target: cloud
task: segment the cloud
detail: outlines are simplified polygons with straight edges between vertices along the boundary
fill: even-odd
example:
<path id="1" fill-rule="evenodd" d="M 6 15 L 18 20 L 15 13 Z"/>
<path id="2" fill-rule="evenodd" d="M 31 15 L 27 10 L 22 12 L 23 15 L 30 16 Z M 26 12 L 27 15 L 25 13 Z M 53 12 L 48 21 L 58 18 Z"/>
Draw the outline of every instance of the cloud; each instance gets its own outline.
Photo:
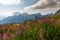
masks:
<path id="1" fill-rule="evenodd" d="M 39 9 L 50 8 L 60 8 L 60 0 L 39 0 L 37 3 L 31 6 L 25 7 L 24 11 L 25 10 L 29 10 L 34 9 Z"/>
<path id="2" fill-rule="evenodd" d="M 22 3 L 21 0 L 0 0 L 0 4 L 6 5 L 17 4 L 21 4 Z"/>

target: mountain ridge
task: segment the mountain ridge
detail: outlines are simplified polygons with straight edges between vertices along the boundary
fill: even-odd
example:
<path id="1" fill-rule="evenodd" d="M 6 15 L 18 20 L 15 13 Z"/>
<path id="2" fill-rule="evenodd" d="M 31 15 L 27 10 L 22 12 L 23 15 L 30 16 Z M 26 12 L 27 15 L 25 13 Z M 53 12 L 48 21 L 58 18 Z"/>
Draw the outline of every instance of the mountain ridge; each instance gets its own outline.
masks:
<path id="1" fill-rule="evenodd" d="M 4 19 L 0 21 L 0 24 L 13 23 L 22 23 L 26 20 L 34 20 L 36 16 L 39 20 L 39 18 L 42 18 L 46 16 L 51 16 L 53 14 L 42 15 L 39 13 L 33 14 L 29 14 L 26 12 L 25 12 L 21 14 L 19 13 L 21 12 L 14 12 L 13 14 L 15 15 L 11 16 L 8 16 L 10 17 L 4 18 Z"/>

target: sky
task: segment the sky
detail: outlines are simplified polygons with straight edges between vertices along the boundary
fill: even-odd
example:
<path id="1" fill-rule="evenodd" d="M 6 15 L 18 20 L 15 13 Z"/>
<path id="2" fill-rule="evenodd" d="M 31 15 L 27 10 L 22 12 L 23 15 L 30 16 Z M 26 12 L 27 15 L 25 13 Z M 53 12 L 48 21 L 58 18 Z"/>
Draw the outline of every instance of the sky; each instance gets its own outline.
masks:
<path id="1" fill-rule="evenodd" d="M 9 16 L 10 16 L 14 15 L 11 13 L 16 12 L 28 12 L 29 14 L 40 13 L 43 15 L 50 13 L 52 13 L 56 12 L 56 10 L 60 9 L 60 0 L 0 0 L 0 20 Z"/>

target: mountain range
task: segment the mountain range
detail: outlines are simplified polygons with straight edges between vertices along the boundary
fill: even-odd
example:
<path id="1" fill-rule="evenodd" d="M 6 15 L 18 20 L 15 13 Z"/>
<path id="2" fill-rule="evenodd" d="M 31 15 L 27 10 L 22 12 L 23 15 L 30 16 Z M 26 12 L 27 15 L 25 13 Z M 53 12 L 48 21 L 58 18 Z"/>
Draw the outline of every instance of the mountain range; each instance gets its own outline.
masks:
<path id="1" fill-rule="evenodd" d="M 15 15 L 11 16 L 10 16 L 6 18 L 5 18 L 2 20 L 0 20 L 0 24 L 4 24 L 13 23 L 22 23 L 26 20 L 34 20 L 36 16 L 39 20 L 39 18 L 42 18 L 53 15 L 53 14 L 42 15 L 39 13 L 33 14 L 29 14 L 26 12 L 22 13 L 22 14 L 19 12 L 14 12 L 13 14 Z"/>

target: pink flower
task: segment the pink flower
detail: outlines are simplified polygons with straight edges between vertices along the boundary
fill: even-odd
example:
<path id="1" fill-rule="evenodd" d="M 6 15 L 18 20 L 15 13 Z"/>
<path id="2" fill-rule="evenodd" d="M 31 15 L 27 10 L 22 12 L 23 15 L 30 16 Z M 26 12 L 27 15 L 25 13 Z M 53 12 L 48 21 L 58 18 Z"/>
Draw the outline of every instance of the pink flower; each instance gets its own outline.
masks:
<path id="1" fill-rule="evenodd" d="M 50 21 L 50 19 L 48 18 L 44 18 L 40 20 L 42 21 L 40 22 L 45 23 Z"/>
<path id="2" fill-rule="evenodd" d="M 7 34 L 3 34 L 3 40 L 7 40 Z"/>
<path id="3" fill-rule="evenodd" d="M 25 29 L 29 29 L 31 27 L 29 25 L 25 25 L 24 28 Z"/>
<path id="4" fill-rule="evenodd" d="M 21 28 L 18 26 L 16 26 L 17 31 L 19 29 Z"/>
<path id="5" fill-rule="evenodd" d="M 16 35 L 20 34 L 18 33 L 20 32 L 16 31 Z"/>
<path id="6" fill-rule="evenodd" d="M 23 31 L 19 30 L 20 31 L 16 31 L 16 35 L 22 35 L 23 33 Z"/>
<path id="7" fill-rule="evenodd" d="M 40 29 L 40 38 L 43 39 L 44 37 L 44 33 L 43 29 Z"/>
<path id="8" fill-rule="evenodd" d="M 23 35 L 23 31 L 21 30 L 19 30 L 19 34 L 22 35 Z"/>
<path id="9" fill-rule="evenodd" d="M 14 38 L 14 34 L 10 34 L 10 37 L 13 38 Z"/>

